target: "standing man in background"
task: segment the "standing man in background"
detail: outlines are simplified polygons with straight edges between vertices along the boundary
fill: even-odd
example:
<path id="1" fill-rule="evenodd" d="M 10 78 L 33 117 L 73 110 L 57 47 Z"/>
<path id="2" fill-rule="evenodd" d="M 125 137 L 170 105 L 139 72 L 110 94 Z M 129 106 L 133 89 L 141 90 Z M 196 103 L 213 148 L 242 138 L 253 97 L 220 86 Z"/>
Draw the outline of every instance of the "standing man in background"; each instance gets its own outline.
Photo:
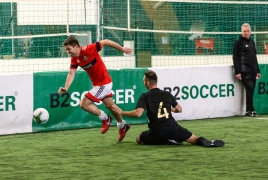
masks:
<path id="1" fill-rule="evenodd" d="M 238 80 L 242 80 L 243 86 L 245 87 L 246 93 L 246 111 L 245 116 L 257 117 L 257 113 L 254 108 L 253 103 L 253 99 L 254 91 L 256 84 L 256 79 L 259 79 L 261 76 L 256 54 L 256 50 L 254 40 L 250 39 L 251 31 L 251 27 L 248 23 L 244 23 L 241 28 L 242 32 L 242 34 L 239 38 L 234 44 L 233 49 L 233 61 L 235 73 L 235 75 Z"/>
<path id="2" fill-rule="evenodd" d="M 118 142 L 122 141 L 130 127 L 130 125 L 125 122 L 119 114 L 112 110 L 112 106 L 115 105 L 112 98 L 112 80 L 104 63 L 98 52 L 105 46 L 112 47 L 127 54 L 131 53 L 133 50 L 127 47 L 123 47 L 116 43 L 110 40 L 106 39 L 95 43 L 89 44 L 86 46 L 81 46 L 76 38 L 72 37 L 68 37 L 64 42 L 63 45 L 67 53 L 71 56 L 71 60 L 70 69 L 66 79 L 65 86 L 59 88 L 58 93 L 66 93 L 68 90 L 74 79 L 77 68 L 79 66 L 84 69 L 87 73 L 89 77 L 92 82 L 93 87 L 83 98 L 80 103 L 80 107 L 84 110 L 94 115 L 98 116 L 101 121 L 102 119 L 102 126 L 101 133 L 104 134 L 109 128 L 112 121 L 112 117 L 108 115 L 97 107 L 93 102 L 98 102 L 102 101 L 106 107 L 113 115 L 117 121 L 117 125 L 119 128 L 119 135 Z"/>

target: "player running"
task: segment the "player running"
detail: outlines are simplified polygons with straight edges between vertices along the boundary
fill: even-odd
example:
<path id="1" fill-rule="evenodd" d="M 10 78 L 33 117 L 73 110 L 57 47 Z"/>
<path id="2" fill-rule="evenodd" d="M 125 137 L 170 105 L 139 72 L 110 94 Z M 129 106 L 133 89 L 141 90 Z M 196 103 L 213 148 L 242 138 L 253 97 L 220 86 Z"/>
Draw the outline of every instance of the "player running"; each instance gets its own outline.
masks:
<path id="1" fill-rule="evenodd" d="M 102 101 L 106 107 L 110 111 L 117 121 L 117 127 L 119 127 L 119 135 L 118 142 L 122 141 L 130 127 L 130 125 L 126 123 L 118 113 L 112 110 L 112 106 L 116 106 L 113 101 L 112 96 L 112 80 L 109 74 L 103 61 L 98 52 L 105 46 L 112 47 L 127 54 L 131 53 L 133 50 L 127 47 L 123 47 L 116 43 L 112 41 L 107 39 L 87 45 L 88 46 L 81 46 L 76 38 L 70 36 L 62 43 L 66 51 L 71 57 L 71 63 L 69 72 L 66 79 L 65 86 L 59 88 L 58 93 L 66 93 L 71 85 L 74 79 L 77 68 L 79 66 L 84 69 L 87 73 L 89 77 L 92 82 L 93 87 L 83 98 L 80 103 L 81 108 L 86 111 L 99 117 L 100 120 L 102 120 L 102 126 L 101 133 L 103 134 L 108 131 L 109 127 L 112 122 L 112 117 L 108 115 L 103 111 L 98 108 L 93 102 L 98 102 Z"/>

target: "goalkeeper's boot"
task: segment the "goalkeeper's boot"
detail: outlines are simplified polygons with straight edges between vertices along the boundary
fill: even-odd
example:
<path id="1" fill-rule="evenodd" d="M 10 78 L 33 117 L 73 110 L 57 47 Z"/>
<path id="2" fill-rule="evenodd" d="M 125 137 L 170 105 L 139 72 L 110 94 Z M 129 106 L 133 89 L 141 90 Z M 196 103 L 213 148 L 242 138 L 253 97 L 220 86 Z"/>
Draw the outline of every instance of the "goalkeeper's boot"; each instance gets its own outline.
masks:
<path id="1" fill-rule="evenodd" d="M 127 132 L 130 128 L 131 126 L 129 124 L 125 124 L 124 127 L 119 129 L 119 135 L 118 142 L 121 142 L 124 138 Z"/>
<path id="2" fill-rule="evenodd" d="M 224 141 L 220 140 L 205 140 L 203 143 L 204 147 L 223 147 L 225 145 Z"/>
<path id="3" fill-rule="evenodd" d="M 102 120 L 102 126 L 101 133 L 103 134 L 107 132 L 112 122 L 112 117 L 108 115 L 108 119 L 104 120 Z"/>

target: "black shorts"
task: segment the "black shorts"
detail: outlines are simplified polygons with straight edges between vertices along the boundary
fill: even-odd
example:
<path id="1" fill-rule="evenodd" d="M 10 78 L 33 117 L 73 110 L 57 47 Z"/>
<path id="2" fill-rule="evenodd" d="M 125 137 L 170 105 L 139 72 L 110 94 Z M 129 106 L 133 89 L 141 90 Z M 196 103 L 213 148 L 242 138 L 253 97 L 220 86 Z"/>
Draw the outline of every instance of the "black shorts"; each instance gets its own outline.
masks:
<path id="1" fill-rule="evenodd" d="M 180 142 L 185 141 L 191 137 L 192 135 L 192 133 L 185 128 L 179 125 L 178 126 L 178 127 L 173 130 L 172 130 L 165 132 L 160 132 L 149 130 L 145 131 L 140 134 L 140 141 L 147 145 L 161 145 L 168 144 L 168 140 L 174 140 Z"/>

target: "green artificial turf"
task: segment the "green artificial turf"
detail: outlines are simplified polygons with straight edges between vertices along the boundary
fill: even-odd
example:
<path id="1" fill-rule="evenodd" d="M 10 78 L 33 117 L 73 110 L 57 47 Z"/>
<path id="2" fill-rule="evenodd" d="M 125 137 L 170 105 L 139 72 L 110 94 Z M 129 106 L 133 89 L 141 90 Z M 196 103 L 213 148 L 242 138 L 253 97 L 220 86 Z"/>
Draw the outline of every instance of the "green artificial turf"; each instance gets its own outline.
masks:
<path id="1" fill-rule="evenodd" d="M 267 129 L 268 125 L 268 115 L 262 115 L 257 118 L 236 117 L 186 121 L 179 121 L 180 124 L 198 136 L 203 136 L 209 139 L 221 139 L 225 141 L 225 146 L 221 148 L 207 148 L 196 146 L 186 143 L 182 146 L 169 145 L 157 146 L 146 146 L 136 144 L 135 139 L 138 134 L 142 131 L 147 130 L 147 125 L 132 125 L 125 138 L 122 142 L 117 143 L 118 133 L 117 127 L 112 126 L 106 134 L 101 134 L 99 128 L 59 131 L 0 136 L 0 180 L 20 179 L 33 180 L 44 179 L 92 179 L 145 180 L 156 179 L 163 180 L 167 179 L 196 180 L 201 179 L 212 180 L 227 179 L 225 180 L 254 179 L 268 179 L 267 167 L 268 161 L 268 157 L 267 153 L 268 145 Z"/>

